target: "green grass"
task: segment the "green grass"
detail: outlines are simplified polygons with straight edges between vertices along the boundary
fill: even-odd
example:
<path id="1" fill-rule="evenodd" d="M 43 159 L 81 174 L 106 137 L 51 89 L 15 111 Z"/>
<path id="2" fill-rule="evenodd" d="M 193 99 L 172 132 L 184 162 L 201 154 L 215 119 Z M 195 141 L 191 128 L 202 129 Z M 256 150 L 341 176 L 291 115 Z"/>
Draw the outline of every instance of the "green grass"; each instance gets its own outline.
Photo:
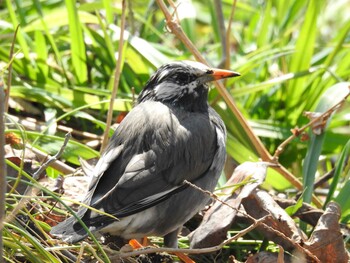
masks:
<path id="1" fill-rule="evenodd" d="M 291 129 L 305 125 L 309 120 L 303 116 L 303 111 L 324 111 L 346 93 L 350 74 L 350 8 L 346 1 L 330 1 L 322 0 L 262 1 L 246 0 L 237 2 L 230 34 L 230 69 L 240 72 L 242 77 L 226 81 L 226 87 L 240 110 L 270 153 L 274 153 L 280 143 L 291 135 Z M 41 114 L 37 117 L 51 127 L 59 123 L 93 133 L 101 134 L 105 126 L 105 118 L 114 79 L 116 60 L 120 58 L 118 53 L 121 7 L 120 1 L 95 1 L 77 4 L 74 0 L 37 1 L 6 1 L 0 3 L 0 72 L 6 83 L 8 76 L 9 55 L 15 29 L 20 24 L 14 47 L 11 98 L 30 102 Z M 172 34 L 165 27 L 164 17 L 155 2 L 145 3 L 139 0 L 127 2 L 126 44 L 121 58 L 123 62 L 114 115 L 130 110 L 132 106 L 133 90 L 138 94 L 149 77 L 161 64 L 174 60 L 193 59 L 191 52 Z M 310 202 L 314 180 L 335 166 L 336 174 L 329 182 L 331 189 L 323 204 L 335 199 L 343 208 L 342 221 L 348 224 L 350 199 L 346 198 L 346 191 L 349 187 L 349 166 L 345 161 L 349 153 L 349 101 L 334 114 L 321 136 L 310 134 L 310 141 L 293 140 L 279 158 L 279 162 L 304 183 L 304 201 Z M 181 24 L 185 32 L 211 65 L 218 66 L 224 55 L 219 32 L 219 20 L 212 1 L 193 1 L 194 13 L 190 13 Z M 251 161 L 259 158 L 252 143 L 248 140 L 245 131 L 241 129 L 234 114 L 229 110 L 217 91 L 212 89 L 209 96 L 210 102 L 223 118 L 228 130 L 227 153 L 238 162 Z M 43 263 L 55 254 L 45 250 L 43 246 L 56 246 L 50 243 L 40 245 L 21 227 L 10 222 L 4 227 L 5 255 L 9 261 L 16 262 L 13 251 L 18 250 L 28 253 L 28 258 L 39 258 Z M 63 133 L 25 132 L 26 143 L 51 154 L 58 150 L 63 140 Z M 90 158 L 98 155 L 96 149 L 91 149 L 82 143 L 72 141 L 63 157 L 72 165 L 78 165 L 78 157 Z M 281 191 L 292 188 L 291 184 L 275 171 L 270 170 L 267 177 L 266 186 Z M 233 1 L 222 0 L 224 21 L 227 25 Z M 50 108 L 57 112 L 51 123 L 42 116 Z M 23 111 L 12 107 L 10 114 L 22 116 Z M 17 235 L 22 235 L 25 242 L 13 242 Z M 13 126 L 7 126 L 7 132 L 13 131 Z M 189 10 L 191 6 L 179 10 Z"/>

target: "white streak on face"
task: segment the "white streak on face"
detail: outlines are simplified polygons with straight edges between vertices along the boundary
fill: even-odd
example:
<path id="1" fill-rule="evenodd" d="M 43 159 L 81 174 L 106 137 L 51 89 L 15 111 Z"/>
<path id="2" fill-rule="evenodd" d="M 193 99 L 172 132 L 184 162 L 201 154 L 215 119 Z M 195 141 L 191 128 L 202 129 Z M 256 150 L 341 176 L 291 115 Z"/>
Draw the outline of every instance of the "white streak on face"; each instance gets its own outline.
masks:
<path id="1" fill-rule="evenodd" d="M 199 84 L 198 80 L 195 80 L 186 85 L 188 89 L 189 93 L 195 92 L 194 91 L 194 89 L 199 86 Z"/>
<path id="2" fill-rule="evenodd" d="M 160 81 L 169 74 L 169 70 L 163 70 L 159 76 L 158 79 L 158 81 Z"/>

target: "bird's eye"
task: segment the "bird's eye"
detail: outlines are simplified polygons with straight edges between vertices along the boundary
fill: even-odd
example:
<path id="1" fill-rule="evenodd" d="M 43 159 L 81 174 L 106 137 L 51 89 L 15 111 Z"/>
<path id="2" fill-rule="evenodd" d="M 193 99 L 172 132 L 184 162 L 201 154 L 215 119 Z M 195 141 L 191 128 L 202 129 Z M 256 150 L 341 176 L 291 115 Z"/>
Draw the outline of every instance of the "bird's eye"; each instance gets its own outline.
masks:
<path id="1" fill-rule="evenodd" d="M 179 74 L 175 76 L 175 80 L 180 83 L 188 83 L 189 79 L 189 76 L 186 74 Z"/>

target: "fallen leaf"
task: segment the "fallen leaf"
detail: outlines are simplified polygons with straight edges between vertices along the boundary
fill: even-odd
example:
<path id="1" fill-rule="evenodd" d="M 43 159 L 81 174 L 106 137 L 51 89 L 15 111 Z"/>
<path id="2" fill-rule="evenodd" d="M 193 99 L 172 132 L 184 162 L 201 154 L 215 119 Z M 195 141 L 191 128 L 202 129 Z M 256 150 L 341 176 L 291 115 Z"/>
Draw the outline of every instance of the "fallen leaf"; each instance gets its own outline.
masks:
<path id="1" fill-rule="evenodd" d="M 243 198 L 249 196 L 251 192 L 263 182 L 265 178 L 267 167 L 271 164 L 264 162 L 246 162 L 237 167 L 221 192 L 221 193 L 226 195 L 215 202 L 214 204 L 205 214 L 202 222 L 198 228 L 190 234 L 191 248 L 200 248 L 214 246 L 219 244 L 226 239 L 228 231 L 237 213 L 239 207 Z"/>
<path id="2" fill-rule="evenodd" d="M 308 241 L 304 245 L 307 249 L 315 255 L 322 262 L 333 263 L 344 263 L 349 262 L 350 257 L 348 252 L 345 247 L 342 234 L 340 230 L 339 220 L 341 213 L 340 208 L 338 204 L 334 202 L 330 202 L 327 206 L 325 212 L 320 218 L 315 228 Z"/>
<path id="3" fill-rule="evenodd" d="M 263 226 L 258 226 L 257 228 L 267 239 L 272 241 L 280 245 L 285 249 L 292 252 L 295 248 L 295 244 L 302 242 L 306 240 L 306 236 L 297 226 L 295 222 L 274 200 L 271 195 L 266 192 L 262 190 L 257 190 L 242 202 L 245 209 L 248 214 L 256 219 L 259 219 L 265 216 L 270 214 L 272 217 L 265 221 L 265 224 L 269 226 L 270 228 Z"/>

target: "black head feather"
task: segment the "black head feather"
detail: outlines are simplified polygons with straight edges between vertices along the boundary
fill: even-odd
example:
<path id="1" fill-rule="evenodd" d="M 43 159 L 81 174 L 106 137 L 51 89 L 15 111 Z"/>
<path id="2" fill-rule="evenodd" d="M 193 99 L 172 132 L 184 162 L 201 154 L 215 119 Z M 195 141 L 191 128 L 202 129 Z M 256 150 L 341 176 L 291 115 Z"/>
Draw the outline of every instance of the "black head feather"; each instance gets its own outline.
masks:
<path id="1" fill-rule="evenodd" d="M 213 80 L 213 79 L 209 77 L 212 72 L 210 68 L 200 63 L 191 61 L 180 61 L 166 64 L 162 66 L 154 73 L 146 84 L 138 99 L 138 104 L 149 100 L 158 101 L 177 106 L 190 111 L 207 111 L 208 107 L 207 99 L 208 93 L 208 87 L 207 82 Z"/>

